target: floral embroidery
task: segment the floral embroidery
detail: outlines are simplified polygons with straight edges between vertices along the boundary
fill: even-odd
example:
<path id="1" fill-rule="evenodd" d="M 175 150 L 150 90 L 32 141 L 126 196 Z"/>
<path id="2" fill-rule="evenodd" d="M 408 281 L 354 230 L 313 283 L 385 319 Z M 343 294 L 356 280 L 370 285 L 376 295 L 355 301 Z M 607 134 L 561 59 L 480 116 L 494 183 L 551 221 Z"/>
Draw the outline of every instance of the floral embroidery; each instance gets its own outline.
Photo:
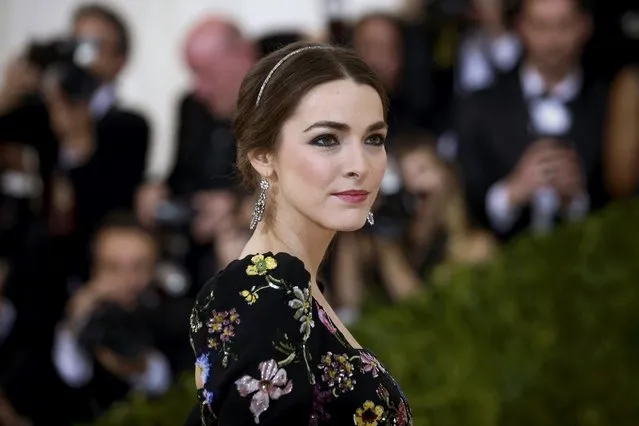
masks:
<path id="1" fill-rule="evenodd" d="M 203 326 L 202 322 L 199 320 L 197 307 L 194 307 L 191 312 L 190 319 L 190 324 L 191 332 L 195 334 L 196 333 L 200 330 Z"/>
<path id="2" fill-rule="evenodd" d="M 277 261 L 273 257 L 269 256 L 265 257 L 261 253 L 252 257 L 251 260 L 252 265 L 247 266 L 246 272 L 248 276 L 265 275 L 270 271 L 277 267 Z"/>
<path id="3" fill-rule="evenodd" d="M 286 371 L 278 367 L 277 362 L 273 359 L 259 363 L 260 378 L 259 380 L 246 375 L 236 381 L 235 384 L 238 392 L 242 397 L 246 397 L 254 393 L 250 405 L 250 410 L 254 417 L 255 423 L 259 424 L 259 416 L 269 408 L 270 400 L 276 400 L 292 391 L 293 386 L 292 381 L 288 380 Z"/>
<path id="4" fill-rule="evenodd" d="M 326 404 L 328 404 L 333 396 L 331 391 L 323 390 L 318 386 L 320 385 L 315 385 L 313 391 L 313 397 L 312 412 L 309 423 L 309 426 L 318 426 L 322 422 L 326 422 L 330 420 L 331 416 L 325 409 Z"/>
<path id="5" fill-rule="evenodd" d="M 378 397 L 383 401 L 392 415 L 393 419 L 393 425 L 402 426 L 412 425 L 412 421 L 409 420 L 410 416 L 406 405 L 403 399 L 400 399 L 400 403 L 397 405 L 392 402 L 391 403 L 389 391 L 381 384 L 378 386 L 377 393 Z"/>
<path id="6" fill-rule="evenodd" d="M 400 403 L 397 413 L 397 417 L 396 420 L 397 426 L 405 426 L 413 423 L 409 423 L 408 412 L 406 405 L 403 400 Z"/>
<path id="7" fill-rule="evenodd" d="M 353 417 L 356 426 L 377 426 L 382 419 L 384 414 L 384 410 L 382 406 L 376 404 L 369 400 L 368 400 L 359 408 L 357 408 L 356 412 Z"/>
<path id="8" fill-rule="evenodd" d="M 245 300 L 249 305 L 253 305 L 257 300 L 258 299 L 258 295 L 256 291 L 255 290 L 255 286 L 253 286 L 250 291 L 248 290 L 241 290 L 240 294 Z"/>
<path id="9" fill-rule="evenodd" d="M 211 317 L 207 324 L 209 334 L 208 343 L 209 348 L 217 350 L 221 349 L 223 354 L 222 366 L 227 368 L 229 356 L 233 354 L 231 354 L 229 345 L 235 335 L 235 325 L 240 324 L 240 317 L 234 308 L 228 311 L 211 311 Z"/>
<path id="10" fill-rule="evenodd" d="M 214 399 L 214 393 L 206 389 L 201 389 L 201 401 L 203 405 L 205 405 L 210 409 Z"/>
<path id="11" fill-rule="evenodd" d="M 322 358 L 318 367 L 322 372 L 322 380 L 327 383 L 332 392 L 335 397 L 342 393 L 353 390 L 356 381 L 353 377 L 353 366 L 345 354 L 334 354 L 328 351 Z"/>
<path id="12" fill-rule="evenodd" d="M 318 314 L 318 316 L 323 325 L 326 327 L 331 334 L 335 334 L 337 330 L 328 316 L 328 315 L 321 306 L 317 306 Z"/>
<path id="13" fill-rule="evenodd" d="M 312 326 L 314 328 L 314 322 L 312 318 L 311 301 L 312 300 L 309 288 L 302 290 L 296 286 L 292 290 L 295 297 L 287 304 L 293 309 L 297 309 L 293 317 L 301 322 L 300 329 L 300 333 L 307 338 L 310 334 Z"/>
<path id="14" fill-rule="evenodd" d="M 210 371 L 210 367 L 207 352 L 197 357 L 195 365 L 196 375 L 200 384 L 204 385 L 207 381 L 209 376 Z"/>
<path id="15" fill-rule="evenodd" d="M 386 370 L 378 360 L 367 352 L 362 351 L 359 357 L 361 364 L 361 371 L 364 373 L 370 373 L 375 378 L 377 378 L 380 372 L 385 375 Z"/>
<path id="16" fill-rule="evenodd" d="M 300 322 L 300 332 L 302 335 L 301 343 L 293 352 L 289 346 L 284 348 L 288 358 L 279 364 L 286 365 L 291 362 L 301 353 L 306 367 L 308 379 L 311 385 L 315 385 L 315 378 L 310 367 L 310 356 L 307 345 L 314 323 L 312 315 L 311 301 L 313 300 L 309 288 L 303 290 L 296 286 L 290 284 L 284 280 L 273 276 L 268 272 L 278 267 L 277 261 L 274 257 L 258 254 L 251 258 L 251 265 L 247 266 L 246 270 L 246 274 L 250 276 L 264 276 L 266 284 L 262 286 L 253 286 L 248 290 L 242 290 L 239 293 L 249 305 L 253 305 L 257 302 L 260 292 L 266 289 L 273 289 L 282 291 L 294 298 L 287 303 L 291 308 L 296 310 L 294 318 Z"/>

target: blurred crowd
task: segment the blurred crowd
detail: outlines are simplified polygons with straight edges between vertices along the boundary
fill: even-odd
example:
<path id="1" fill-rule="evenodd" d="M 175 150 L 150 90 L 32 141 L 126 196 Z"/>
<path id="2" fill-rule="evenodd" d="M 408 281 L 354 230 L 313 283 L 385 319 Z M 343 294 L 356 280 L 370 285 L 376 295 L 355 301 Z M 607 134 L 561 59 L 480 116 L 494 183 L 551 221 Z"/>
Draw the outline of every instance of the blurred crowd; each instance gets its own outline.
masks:
<path id="1" fill-rule="evenodd" d="M 230 127 L 240 83 L 252 64 L 266 53 L 308 36 L 293 32 L 270 33 L 256 41 L 246 36 L 234 22 L 215 16 L 204 17 L 184 36 L 183 57 L 191 73 L 191 88 L 177 105 L 176 154 L 167 180 L 144 175 L 152 131 L 146 117 L 119 104 L 117 79 L 129 59 L 132 41 L 125 18 L 102 4 L 85 4 L 74 12 L 67 35 L 26 46 L 4 71 L 0 95 L 0 426 L 89 423 L 132 390 L 154 397 L 164 394 L 178 374 L 192 369 L 188 321 L 193 299 L 204 282 L 238 256 L 247 239 L 254 197 L 239 186 L 235 171 L 236 144 Z M 374 211 L 376 223 L 356 233 L 337 235 L 322 273 L 328 299 L 346 325 L 357 321 L 369 294 L 381 295 L 390 304 L 428 291 L 430 279 L 451 265 L 487 262 L 507 241 L 523 233 L 550 233 L 563 223 L 583 220 L 615 198 L 634 196 L 639 186 L 639 72 L 639 15 L 627 1 L 585 3 L 577 0 L 413 0 L 399 14 L 371 13 L 352 23 L 332 15 L 321 40 L 350 46 L 381 76 L 390 97 L 388 152 L 389 164 Z"/>

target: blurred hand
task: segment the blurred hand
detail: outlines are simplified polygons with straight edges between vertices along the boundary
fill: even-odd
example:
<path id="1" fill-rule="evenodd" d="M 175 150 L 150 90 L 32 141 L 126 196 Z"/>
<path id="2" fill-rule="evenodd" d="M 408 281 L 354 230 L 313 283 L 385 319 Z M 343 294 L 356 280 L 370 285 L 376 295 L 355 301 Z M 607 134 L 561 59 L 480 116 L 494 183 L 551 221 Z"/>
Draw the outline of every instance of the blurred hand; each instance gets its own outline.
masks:
<path id="1" fill-rule="evenodd" d="M 5 70 L 3 82 L 0 88 L 0 111 L 6 111 L 14 107 L 19 101 L 21 97 L 27 94 L 35 92 L 38 90 L 40 82 L 41 72 L 22 57 L 12 60 Z"/>
<path id="2" fill-rule="evenodd" d="M 100 292 L 96 291 L 94 287 L 89 284 L 85 284 L 85 286 L 79 289 L 71 298 L 67 304 L 66 311 L 68 320 L 72 329 L 79 332 L 78 327 L 84 324 L 85 320 L 91 315 L 98 303 L 102 300 L 103 296 Z"/>
<path id="3" fill-rule="evenodd" d="M 52 129 L 61 143 L 61 148 L 69 153 L 76 162 L 83 162 L 89 159 L 95 149 L 94 132 L 94 124 L 88 102 L 84 101 L 70 101 L 62 91 L 56 81 L 52 79 L 46 82 L 44 91 L 50 117 Z"/>
<path id="4" fill-rule="evenodd" d="M 98 348 L 95 354 L 98 361 L 105 369 L 120 378 L 125 379 L 135 375 L 143 373 L 146 369 L 147 366 L 146 357 L 144 356 L 137 360 L 132 361 L 122 357 L 115 352 L 107 348 Z"/>
<path id="5" fill-rule="evenodd" d="M 168 190 L 164 184 L 160 183 L 147 183 L 140 187 L 136 195 L 135 209 L 139 222 L 145 227 L 152 228 L 155 224 L 155 213 L 160 203 L 168 198 Z"/>
<path id="6" fill-rule="evenodd" d="M 117 291 L 117 287 L 108 281 L 97 279 L 87 283 L 72 296 L 67 305 L 67 319 L 74 330 L 79 332 L 78 327 L 84 326 L 87 318 L 93 313 L 95 309 L 101 302 L 110 301 L 122 304 L 126 304 L 125 297 Z"/>
<path id="7" fill-rule="evenodd" d="M 544 186 L 550 185 L 554 179 L 559 151 L 557 141 L 550 139 L 543 139 L 532 144 L 524 153 L 514 171 L 507 179 L 507 185 L 509 198 L 512 204 L 519 206 L 529 203 L 532 196 L 538 189 Z"/>
<path id="8" fill-rule="evenodd" d="M 229 191 L 225 190 L 212 190 L 210 191 L 203 191 L 196 194 L 193 199 L 193 205 L 197 213 L 192 226 L 193 235 L 196 240 L 201 243 L 211 242 L 224 226 L 229 223 L 223 219 L 232 214 L 236 201 L 235 195 Z"/>
<path id="9" fill-rule="evenodd" d="M 581 163 L 580 157 L 573 149 L 563 148 L 559 150 L 556 162 L 556 172 L 552 181 L 553 185 L 562 199 L 564 203 L 569 203 L 577 196 L 585 191 L 585 180 Z"/>
<path id="10" fill-rule="evenodd" d="M 15 410 L 13 406 L 0 391 L 0 425 L 15 426 L 31 426 L 33 422 L 19 415 Z"/>

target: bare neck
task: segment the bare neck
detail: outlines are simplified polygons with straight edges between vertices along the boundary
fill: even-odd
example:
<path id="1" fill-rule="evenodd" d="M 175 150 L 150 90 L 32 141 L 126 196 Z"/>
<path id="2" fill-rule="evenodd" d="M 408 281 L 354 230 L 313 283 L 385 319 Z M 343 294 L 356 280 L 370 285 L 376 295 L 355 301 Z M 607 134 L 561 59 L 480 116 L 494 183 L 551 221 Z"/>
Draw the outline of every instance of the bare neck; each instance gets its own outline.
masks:
<path id="1" fill-rule="evenodd" d="M 335 231 L 325 229 L 305 218 L 297 220 L 274 219 L 269 223 L 260 222 L 255 231 L 247 243 L 242 253 L 242 257 L 251 254 L 265 252 L 285 252 L 296 257 L 302 261 L 310 274 L 312 283 L 316 284 L 318 272 L 331 241 L 335 235 Z"/>

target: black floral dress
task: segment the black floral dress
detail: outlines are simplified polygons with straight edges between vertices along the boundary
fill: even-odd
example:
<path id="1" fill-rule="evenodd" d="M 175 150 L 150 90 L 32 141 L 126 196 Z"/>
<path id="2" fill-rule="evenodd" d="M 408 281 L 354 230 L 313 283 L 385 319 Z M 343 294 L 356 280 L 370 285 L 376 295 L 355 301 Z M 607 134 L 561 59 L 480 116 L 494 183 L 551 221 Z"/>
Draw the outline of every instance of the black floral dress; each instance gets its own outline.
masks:
<path id="1" fill-rule="evenodd" d="M 393 425 L 412 425 L 411 414 L 408 404 L 398 385 L 378 360 L 368 350 L 352 348 L 311 294 L 309 274 L 300 260 L 286 253 L 264 253 L 234 261 L 206 285 L 198 296 L 191 318 L 191 342 L 196 358 L 196 374 L 201 387 L 198 394 L 203 425 L 352 425 L 360 426 Z"/>

